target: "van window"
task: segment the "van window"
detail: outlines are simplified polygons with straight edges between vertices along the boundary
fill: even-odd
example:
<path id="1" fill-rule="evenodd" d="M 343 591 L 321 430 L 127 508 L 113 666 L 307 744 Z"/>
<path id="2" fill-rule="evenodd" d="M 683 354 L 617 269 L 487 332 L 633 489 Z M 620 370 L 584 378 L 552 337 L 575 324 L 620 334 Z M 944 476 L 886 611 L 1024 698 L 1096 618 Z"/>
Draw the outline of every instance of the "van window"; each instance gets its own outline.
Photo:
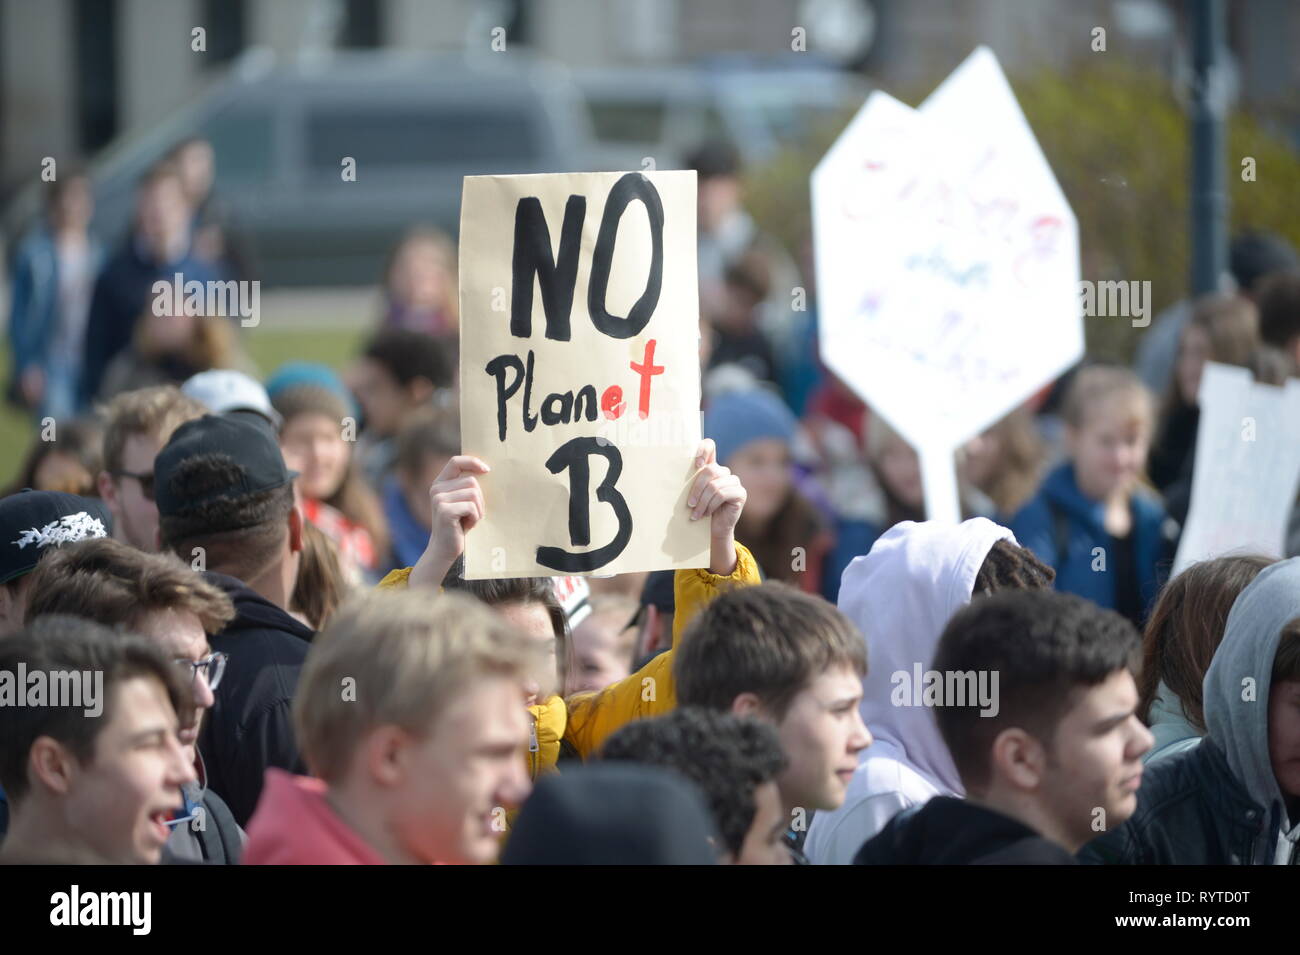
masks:
<path id="1" fill-rule="evenodd" d="M 254 183 L 267 181 L 273 178 L 274 168 L 273 114 L 267 109 L 241 109 L 225 111 L 213 117 L 204 125 L 203 134 L 213 145 L 216 173 L 221 182 Z"/>
<path id="2" fill-rule="evenodd" d="M 794 142 L 805 141 L 846 112 L 846 105 L 829 97 L 814 94 L 810 91 L 799 92 L 776 89 L 747 91 L 747 103 L 761 118 L 763 124 L 776 142 Z"/>
<path id="3" fill-rule="evenodd" d="M 613 143 L 655 143 L 661 139 L 667 105 L 664 100 L 643 100 L 619 99 L 603 100 L 593 97 L 588 103 L 594 132 L 599 141 Z"/>
<path id="4" fill-rule="evenodd" d="M 538 128 L 530 111 L 520 108 L 469 109 L 432 106 L 366 109 L 334 107 L 313 112 L 307 119 L 306 146 L 308 161 L 315 172 L 338 176 L 341 157 L 353 156 L 360 167 L 426 166 L 432 164 L 465 164 L 488 161 L 535 160 L 541 150 Z"/>

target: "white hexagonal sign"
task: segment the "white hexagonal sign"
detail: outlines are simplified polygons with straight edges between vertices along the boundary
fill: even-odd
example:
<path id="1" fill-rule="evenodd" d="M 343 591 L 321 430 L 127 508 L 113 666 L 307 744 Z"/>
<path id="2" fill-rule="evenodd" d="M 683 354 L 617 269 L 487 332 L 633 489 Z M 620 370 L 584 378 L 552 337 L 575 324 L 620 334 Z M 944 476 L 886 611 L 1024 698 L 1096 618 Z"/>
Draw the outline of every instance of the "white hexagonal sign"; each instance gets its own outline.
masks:
<path id="1" fill-rule="evenodd" d="M 812 173 L 812 192 L 821 351 L 823 361 L 917 449 L 921 457 L 928 515 L 933 519 L 959 519 L 953 452 L 960 444 L 993 423 L 1079 359 L 1083 353 L 1077 221 L 1023 115 L 992 51 L 981 46 L 916 110 L 881 92 L 874 92 Z"/>

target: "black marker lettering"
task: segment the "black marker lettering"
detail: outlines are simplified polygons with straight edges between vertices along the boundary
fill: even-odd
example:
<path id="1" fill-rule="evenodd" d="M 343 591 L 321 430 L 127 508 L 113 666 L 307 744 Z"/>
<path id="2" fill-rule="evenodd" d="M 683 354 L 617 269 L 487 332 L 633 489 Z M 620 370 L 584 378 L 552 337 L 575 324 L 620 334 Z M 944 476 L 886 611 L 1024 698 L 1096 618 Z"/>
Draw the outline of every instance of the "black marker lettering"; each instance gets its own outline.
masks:
<path id="1" fill-rule="evenodd" d="M 524 367 L 517 355 L 499 355 L 487 363 L 485 371 L 496 378 L 498 431 L 500 441 L 505 442 L 507 428 L 507 401 L 518 389 L 524 377 Z M 515 378 L 509 386 L 505 385 L 506 371 L 512 368 L 515 372 Z"/>
<path id="2" fill-rule="evenodd" d="M 575 399 L 573 418 L 576 422 L 585 416 L 587 421 L 597 421 L 597 398 L 596 391 L 593 385 L 588 384 L 580 388 Z"/>
<path id="3" fill-rule="evenodd" d="M 608 195 L 593 255 L 588 292 L 588 311 L 596 329 L 615 339 L 631 338 L 642 331 L 654 313 L 661 291 L 663 272 L 663 236 L 664 214 L 659 195 L 651 182 L 640 173 L 628 173 L 619 179 Z M 640 200 L 645 206 L 649 221 L 652 244 L 652 256 L 646 288 L 624 318 L 610 315 L 606 310 L 606 298 L 619 222 L 626 207 L 634 200 Z"/>
<path id="4" fill-rule="evenodd" d="M 590 516 L 589 511 L 590 455 L 603 455 L 608 461 L 607 474 L 595 492 L 597 499 L 613 508 L 618 520 L 618 530 L 610 543 L 596 550 L 583 553 L 574 553 L 558 547 L 539 546 L 536 553 L 537 563 L 565 574 L 595 570 L 614 560 L 627 547 L 632 531 L 632 517 L 625 499 L 615 486 L 623 468 L 621 454 L 615 446 L 593 437 L 578 437 L 570 440 L 556 450 L 545 463 L 552 475 L 570 469 L 569 526 L 570 543 L 575 546 L 590 545 Z"/>
<path id="5" fill-rule="evenodd" d="M 530 338 L 534 280 L 535 276 L 540 289 L 546 324 L 545 338 L 559 341 L 570 341 L 570 318 L 579 261 L 581 235 L 586 203 L 585 196 L 571 195 L 566 204 L 558 257 L 553 259 L 550 232 L 538 197 L 524 197 L 517 202 L 512 267 L 511 334 L 523 338 Z"/>

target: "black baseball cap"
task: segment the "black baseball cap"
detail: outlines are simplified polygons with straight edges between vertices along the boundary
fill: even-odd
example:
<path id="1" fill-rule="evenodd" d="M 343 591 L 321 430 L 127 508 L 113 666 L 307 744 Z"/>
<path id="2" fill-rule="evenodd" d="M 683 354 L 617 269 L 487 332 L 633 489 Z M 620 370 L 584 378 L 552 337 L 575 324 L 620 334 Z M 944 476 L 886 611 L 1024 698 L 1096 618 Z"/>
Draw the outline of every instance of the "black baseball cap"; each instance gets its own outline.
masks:
<path id="1" fill-rule="evenodd" d="M 237 500 L 285 485 L 298 476 L 298 472 L 288 469 L 273 431 L 268 425 L 255 423 L 251 414 L 233 412 L 219 415 L 207 415 L 182 424 L 159 453 L 154 461 L 155 499 L 160 516 L 173 516 L 218 499 Z M 223 455 L 243 473 L 238 480 L 214 488 L 200 496 L 179 496 L 172 487 L 172 479 L 186 460 L 203 455 Z"/>
<path id="2" fill-rule="evenodd" d="M 6 583 L 34 570 L 38 562 L 48 548 L 59 544 L 109 536 L 112 530 L 111 514 L 102 500 L 62 492 L 27 490 L 0 499 L 0 584 Z"/>

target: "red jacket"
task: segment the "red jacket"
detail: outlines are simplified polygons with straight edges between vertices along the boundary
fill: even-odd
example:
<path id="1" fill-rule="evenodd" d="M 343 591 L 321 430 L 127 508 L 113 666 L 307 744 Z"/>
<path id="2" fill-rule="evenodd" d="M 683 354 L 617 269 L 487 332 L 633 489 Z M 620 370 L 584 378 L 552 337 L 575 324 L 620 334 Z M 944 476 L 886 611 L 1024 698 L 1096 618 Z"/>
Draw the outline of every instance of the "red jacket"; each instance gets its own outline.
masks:
<path id="1" fill-rule="evenodd" d="M 294 775 L 275 768 L 268 768 L 260 801 L 247 829 L 248 840 L 242 859 L 244 865 L 382 865 L 386 862 L 332 811 L 325 798 L 326 783 L 314 778 Z"/>

